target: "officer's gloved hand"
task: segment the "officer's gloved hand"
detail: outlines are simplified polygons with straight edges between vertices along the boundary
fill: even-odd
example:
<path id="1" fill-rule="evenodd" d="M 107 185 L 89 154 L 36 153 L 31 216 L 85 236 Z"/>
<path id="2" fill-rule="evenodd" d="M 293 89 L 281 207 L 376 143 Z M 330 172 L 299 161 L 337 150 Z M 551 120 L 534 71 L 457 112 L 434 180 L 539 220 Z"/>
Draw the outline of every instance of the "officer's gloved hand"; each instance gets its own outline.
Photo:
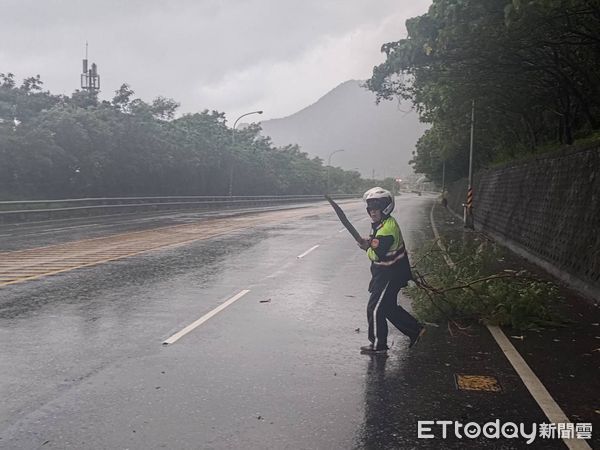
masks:
<path id="1" fill-rule="evenodd" d="M 357 245 L 363 250 L 367 250 L 370 246 L 370 240 L 366 239 L 363 238 L 360 242 L 357 242 Z"/>

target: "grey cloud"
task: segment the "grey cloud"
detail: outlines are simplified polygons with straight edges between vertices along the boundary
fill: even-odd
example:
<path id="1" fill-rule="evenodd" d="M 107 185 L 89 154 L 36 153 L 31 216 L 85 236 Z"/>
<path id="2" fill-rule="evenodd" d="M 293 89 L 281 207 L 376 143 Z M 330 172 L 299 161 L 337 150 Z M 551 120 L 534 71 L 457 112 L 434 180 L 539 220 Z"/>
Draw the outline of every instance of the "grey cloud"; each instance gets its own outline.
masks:
<path id="1" fill-rule="evenodd" d="M 247 70 L 260 71 L 276 64 L 293 63 L 323 44 L 325 40 L 346 34 L 358 27 L 381 22 L 388 16 L 408 7 L 395 0 L 346 0 L 328 1 L 324 0 L 288 1 L 275 0 L 127 1 L 52 0 L 36 1 L 7 0 L 3 2 L 0 24 L 0 41 L 5 44 L 0 51 L 0 72 L 13 71 L 20 77 L 39 73 L 53 92 L 71 93 L 77 87 L 85 40 L 90 42 L 90 59 L 98 63 L 103 83 L 103 97 L 109 97 L 122 82 L 130 83 L 138 95 L 147 99 L 160 95 L 170 96 L 183 103 L 187 110 L 200 110 L 214 106 L 197 103 L 203 100 L 192 92 L 199 86 L 216 86 L 226 79 Z M 265 94 L 257 92 L 243 95 L 242 103 L 249 103 Z M 417 0 L 410 7 L 417 3 L 424 12 L 429 1 Z M 274 89 L 282 89 L 286 80 L 282 80 Z M 236 99 L 230 99 L 225 103 L 233 104 Z"/>

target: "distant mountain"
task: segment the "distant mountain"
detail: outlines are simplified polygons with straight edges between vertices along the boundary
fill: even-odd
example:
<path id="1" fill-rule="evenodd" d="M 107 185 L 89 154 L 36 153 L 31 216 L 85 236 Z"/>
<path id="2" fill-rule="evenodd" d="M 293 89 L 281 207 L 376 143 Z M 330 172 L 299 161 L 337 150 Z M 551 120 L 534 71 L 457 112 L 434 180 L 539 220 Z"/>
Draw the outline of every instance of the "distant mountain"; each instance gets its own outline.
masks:
<path id="1" fill-rule="evenodd" d="M 297 144 L 312 157 L 319 156 L 326 164 L 330 153 L 338 149 L 345 150 L 332 156 L 330 164 L 348 170 L 357 169 L 366 177 L 371 177 L 374 170 L 376 178 L 403 176 L 413 172 L 407 161 L 411 159 L 416 141 L 427 127 L 419 122 L 417 113 L 411 110 L 408 104 L 399 106 L 397 102 L 383 101 L 377 106 L 375 102 L 375 94 L 362 87 L 362 81 L 350 80 L 339 85 L 313 104 L 290 116 L 284 118 L 268 120 L 261 123 L 263 135 L 270 136 L 275 145 L 280 146 L 291 144 Z"/>

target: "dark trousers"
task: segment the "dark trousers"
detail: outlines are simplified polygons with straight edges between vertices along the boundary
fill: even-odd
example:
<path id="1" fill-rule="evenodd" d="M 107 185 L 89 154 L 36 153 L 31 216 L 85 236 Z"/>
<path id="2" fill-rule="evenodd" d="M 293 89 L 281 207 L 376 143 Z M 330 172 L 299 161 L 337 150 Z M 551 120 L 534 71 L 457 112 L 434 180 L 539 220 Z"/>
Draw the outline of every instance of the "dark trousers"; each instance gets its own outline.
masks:
<path id="1" fill-rule="evenodd" d="M 400 289 L 407 284 L 399 279 L 392 279 L 381 289 L 374 290 L 371 294 L 367 307 L 368 329 L 368 339 L 374 344 L 375 348 L 379 348 L 387 346 L 387 340 L 388 330 L 387 319 L 401 332 L 410 337 L 416 336 L 420 329 L 420 325 L 416 319 L 402 307 L 397 304 L 397 296 Z"/>

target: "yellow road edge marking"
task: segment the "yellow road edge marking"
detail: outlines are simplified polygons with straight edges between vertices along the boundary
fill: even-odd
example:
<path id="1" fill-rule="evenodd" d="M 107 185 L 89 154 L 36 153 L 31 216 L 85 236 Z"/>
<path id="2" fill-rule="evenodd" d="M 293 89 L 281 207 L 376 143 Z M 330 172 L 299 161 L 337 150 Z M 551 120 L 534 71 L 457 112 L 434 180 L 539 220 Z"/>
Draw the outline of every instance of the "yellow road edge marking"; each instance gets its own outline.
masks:
<path id="1" fill-rule="evenodd" d="M 234 216 L 226 218 L 211 218 L 195 223 L 186 223 L 161 227 L 158 228 L 126 232 L 106 236 L 102 236 L 74 241 L 61 244 L 51 244 L 46 246 L 2 252 L 4 256 L 13 253 L 21 253 L 35 250 L 39 250 L 61 246 L 67 246 L 71 244 L 80 244 L 105 239 L 112 239 L 123 238 L 134 234 L 147 233 L 151 232 L 158 233 L 170 230 L 176 228 L 188 228 L 191 226 L 204 226 L 211 223 L 225 220 L 232 221 L 238 221 L 244 219 L 259 219 L 261 215 L 266 214 L 277 216 L 285 213 L 299 215 L 299 216 L 316 214 L 319 209 L 329 209 L 328 205 L 324 206 L 316 206 L 314 211 L 310 213 L 302 209 L 293 208 L 288 210 L 282 210 L 258 212 L 239 216 Z"/>
<path id="2" fill-rule="evenodd" d="M 195 241 L 208 239 L 228 233 L 228 231 L 224 231 L 205 237 L 197 237 L 183 242 L 171 243 L 127 254 L 97 261 L 54 271 L 48 272 L 42 274 L 25 277 L 13 281 L 5 282 L 0 282 L 0 287 L 38 279 L 44 277 L 66 272 L 82 268 L 89 267 L 137 255 L 149 252 L 187 244 Z M 246 227 L 242 227 L 238 229 L 248 228 Z"/>
<path id="3" fill-rule="evenodd" d="M 297 209 L 259 212 L 238 217 L 208 219 L 194 224 L 187 223 L 174 225 L 153 229 L 134 231 L 64 243 L 0 253 L 4 257 L 9 255 L 15 257 L 15 261 L 23 264 L 4 268 L 10 270 L 10 274 L 0 272 L 0 280 L 11 278 L 7 281 L 0 281 L 0 287 L 21 283 L 70 271 L 106 263 L 153 251 L 166 249 L 184 245 L 201 240 L 205 240 L 253 227 L 263 222 L 264 214 L 269 214 L 275 221 L 287 219 L 291 216 L 305 217 L 317 214 L 321 210 L 329 210 L 328 204 L 309 209 Z M 100 250 L 94 253 L 95 248 L 85 246 L 99 240 L 106 240 L 115 244 L 113 252 L 118 253 L 114 256 L 91 261 L 41 273 L 30 273 L 43 269 L 44 264 L 60 265 L 60 260 L 52 259 L 62 254 L 61 249 L 77 252 L 71 258 L 84 259 L 88 258 L 93 259 L 94 254 L 106 252 L 110 254 L 111 250 Z M 203 235 L 179 241 L 180 236 L 169 235 L 168 232 L 179 228 L 183 232 L 188 234 L 191 227 L 200 228 L 192 232 L 203 233 Z M 132 240 L 127 237 L 142 234 L 151 235 L 162 235 L 166 237 L 176 238 L 177 241 L 160 244 L 160 240 L 145 239 L 135 236 Z M 119 241 L 128 250 L 131 245 L 134 249 L 137 244 L 149 243 L 155 246 L 122 254 L 118 254 L 123 248 L 119 246 Z M 222 231 L 214 232 L 210 230 L 211 224 L 220 221 L 235 222 Z M 16 278 L 12 278 L 13 272 L 27 272 L 32 275 L 26 276 L 15 273 Z M 31 262 L 37 258 L 41 258 L 46 260 L 36 264 Z M 67 262 L 70 257 L 67 253 L 63 261 Z M 50 249 L 49 253 L 44 253 L 44 249 Z M 239 222 L 246 219 L 245 224 Z M 35 255 L 39 251 L 43 252 L 39 255 Z"/>

